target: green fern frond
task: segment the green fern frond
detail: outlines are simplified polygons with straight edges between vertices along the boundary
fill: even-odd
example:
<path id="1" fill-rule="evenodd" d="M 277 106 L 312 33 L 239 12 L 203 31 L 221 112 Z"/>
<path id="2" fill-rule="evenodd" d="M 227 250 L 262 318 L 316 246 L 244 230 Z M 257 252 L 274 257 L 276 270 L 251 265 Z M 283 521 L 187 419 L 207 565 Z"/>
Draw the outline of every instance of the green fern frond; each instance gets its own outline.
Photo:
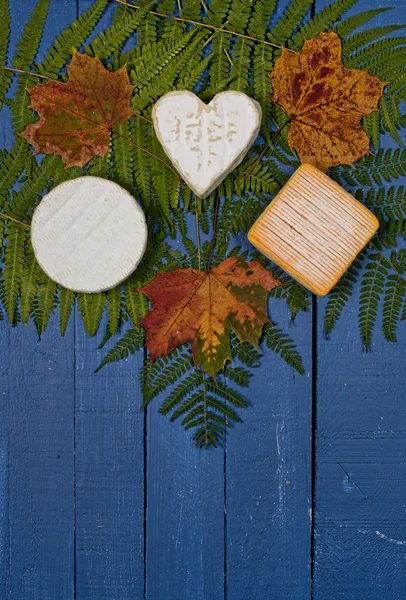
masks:
<path id="1" fill-rule="evenodd" d="M 229 403 L 238 408 L 244 408 L 248 406 L 248 402 L 240 393 L 218 380 L 217 382 L 211 381 L 207 381 L 205 385 L 208 391 L 218 396 L 222 399 Z"/>
<path id="2" fill-rule="evenodd" d="M 97 333 L 103 314 L 106 301 L 106 292 L 100 292 L 93 294 L 88 294 L 84 293 L 78 294 L 78 306 L 80 314 L 86 330 L 89 336 L 93 336 Z"/>
<path id="3" fill-rule="evenodd" d="M 164 400 L 159 408 L 159 412 L 164 415 L 168 414 L 169 412 L 174 411 L 171 420 L 174 420 L 184 413 L 184 405 L 179 406 L 187 396 L 188 396 L 201 386 L 204 382 L 203 372 L 195 368 L 195 370 L 182 379 Z"/>
<path id="4" fill-rule="evenodd" d="M 384 260 L 381 255 L 374 254 L 369 256 L 370 261 L 367 265 L 362 278 L 359 305 L 359 316 L 358 314 L 360 332 L 364 348 L 368 350 L 370 346 L 372 334 L 377 318 L 379 303 L 384 292 L 385 282 L 387 271 Z"/>
<path id="5" fill-rule="evenodd" d="M 391 274 L 387 277 L 384 295 L 382 317 L 382 324 L 385 337 L 388 341 L 395 342 L 397 341 L 397 329 L 402 309 L 406 296 L 406 284 L 404 278 L 396 274 Z"/>
<path id="6" fill-rule="evenodd" d="M 191 353 L 186 349 L 181 347 L 174 350 L 167 356 L 158 357 L 151 366 L 145 369 L 143 377 L 144 399 L 144 405 L 146 405 L 169 386 L 177 381 L 183 375 L 191 369 L 192 365 Z"/>
<path id="7" fill-rule="evenodd" d="M 238 366 L 234 367 L 228 364 L 224 370 L 224 376 L 228 379 L 236 383 L 242 387 L 248 387 L 249 381 L 252 376 L 252 373 L 246 369 Z"/>
<path id="8" fill-rule="evenodd" d="M 21 319 L 24 324 L 27 324 L 33 308 L 34 299 L 37 291 L 37 286 L 41 276 L 41 271 L 34 254 L 31 244 L 27 244 L 26 256 L 23 268 L 23 272 L 21 281 L 20 300 L 20 311 Z"/>
<path id="9" fill-rule="evenodd" d="M 232 358 L 238 360 L 245 365 L 250 368 L 256 368 L 260 366 L 260 361 L 262 354 L 250 344 L 247 342 L 240 342 L 237 337 L 232 333 L 230 337 L 231 347 L 231 354 Z"/>
<path id="10" fill-rule="evenodd" d="M 397 77 L 399 73 L 403 68 L 406 61 L 406 46 L 401 46 L 383 51 L 379 54 L 371 58 L 360 65 L 359 66 L 373 75 L 384 81 L 390 82 Z M 344 63 L 347 67 L 346 61 Z"/>
<path id="11" fill-rule="evenodd" d="M 368 64 L 373 65 L 375 69 L 379 69 L 380 61 L 384 62 L 384 53 L 390 53 L 390 49 L 396 49 L 400 46 L 404 46 L 406 41 L 406 37 L 390 37 L 378 41 L 360 49 L 342 60 L 347 68 L 364 68 L 364 65 Z"/>
<path id="12" fill-rule="evenodd" d="M 42 271 L 40 271 L 39 283 L 36 296 L 34 297 L 32 313 L 34 322 L 39 338 L 41 337 L 41 333 L 45 331 L 51 316 L 58 304 L 57 291 L 57 284 Z"/>
<path id="13" fill-rule="evenodd" d="M 109 333 L 111 336 L 115 334 L 120 326 L 121 320 L 121 313 L 122 309 L 121 302 L 121 289 L 119 285 L 107 291 L 107 302 L 108 324 Z"/>
<path id="14" fill-rule="evenodd" d="M 266 324 L 263 331 L 262 340 L 267 346 L 282 357 L 287 364 L 299 373 L 303 375 L 304 371 L 302 360 L 293 341 L 281 330 L 273 324 Z"/>
<path id="15" fill-rule="evenodd" d="M 312 4 L 312 0 L 291 0 L 291 1 L 284 14 L 268 34 L 268 38 L 272 43 L 279 44 L 285 43 L 302 21 L 308 12 Z"/>
<path id="16" fill-rule="evenodd" d="M 362 122 L 362 126 L 365 132 L 374 145 L 375 150 L 378 150 L 380 146 L 380 124 L 380 115 L 379 110 L 375 110 L 368 115 L 363 117 Z"/>
<path id="17" fill-rule="evenodd" d="M 351 186 L 369 186 L 374 187 L 406 175 L 406 149 L 401 150 L 397 149 L 380 150 L 374 155 L 369 155 L 358 161 L 355 168 L 349 167 L 335 167 L 329 170 L 331 177 L 341 184 L 345 183 Z"/>
<path id="18" fill-rule="evenodd" d="M 43 62 L 39 65 L 38 70 L 40 74 L 53 78 L 55 78 L 61 70 L 71 58 L 72 54 L 72 49 L 78 50 L 92 32 L 103 13 L 108 3 L 108 0 L 96 0 L 94 4 L 74 22 L 62 31 L 55 42 L 53 47 L 49 50 Z"/>
<path id="19" fill-rule="evenodd" d="M 65 335 L 69 321 L 71 316 L 75 301 L 75 293 L 72 291 L 62 287 L 60 287 L 59 292 L 59 320 L 60 332 L 62 337 Z"/>
<path id="20" fill-rule="evenodd" d="M 11 151 L 7 154 L 0 167 L 0 198 L 2 198 L 1 206 L 3 207 L 8 198 L 9 190 L 13 188 L 18 179 L 24 171 L 27 163 L 27 159 L 30 153 L 30 147 L 24 138 L 18 137 L 14 146 Z"/>
<path id="21" fill-rule="evenodd" d="M 399 108 L 396 102 L 393 97 L 383 96 L 379 102 L 379 112 L 381 116 L 382 125 L 383 129 L 389 132 L 394 140 L 398 145 L 403 146 L 403 144 L 396 129 L 396 124 L 400 116 Z"/>
<path id="22" fill-rule="evenodd" d="M 122 360 L 142 349 L 144 345 L 144 335 L 141 328 L 133 328 L 128 330 L 109 352 L 108 352 L 95 371 L 97 372 L 108 363 L 116 362 Z"/>
<path id="23" fill-rule="evenodd" d="M 12 78 L 12 73 L 6 70 L 1 68 L 7 66 L 7 59 L 9 42 L 10 32 L 10 13 L 8 0 L 0 0 L 0 109 L 1 107 L 5 96 L 9 88 Z"/>
<path id="24" fill-rule="evenodd" d="M 355 283 L 357 282 L 365 255 L 363 253 L 355 260 L 348 270 L 334 287 L 329 294 L 324 317 L 324 331 L 325 335 L 329 335 L 333 329 L 341 314 L 345 306 L 353 292 Z"/>
<path id="25" fill-rule="evenodd" d="M 38 0 L 24 28 L 18 43 L 13 60 L 13 64 L 17 69 L 26 70 L 32 69 L 42 37 L 43 32 L 49 8 L 50 0 Z"/>
<path id="26" fill-rule="evenodd" d="M 342 44 L 343 56 L 348 57 L 353 53 L 367 46 L 391 33 L 404 28 L 404 25 L 388 25 L 381 27 L 376 27 L 359 32 L 348 38 L 343 40 Z"/>
<path id="27" fill-rule="evenodd" d="M 10 221 L 7 226 L 6 235 L 6 243 L 4 251 L 3 291 L 3 296 L 4 306 L 10 323 L 14 324 L 16 317 L 16 309 L 22 280 L 24 273 L 25 247 L 28 237 L 28 231 L 19 225 Z"/>
<path id="28" fill-rule="evenodd" d="M 373 9 L 352 15 L 349 17 L 343 20 L 338 24 L 330 28 L 330 30 L 336 33 L 341 38 L 346 38 L 354 31 L 358 29 L 378 15 L 388 10 L 392 7 L 382 7 L 384 8 Z M 370 40 L 366 39 L 368 40 L 364 43 L 368 43 Z M 343 43 L 347 42 L 345 40 Z"/>
<path id="29" fill-rule="evenodd" d="M 321 32 L 327 30 L 334 23 L 358 1 L 356 0 L 336 0 L 336 1 L 328 5 L 298 30 L 296 34 L 288 40 L 288 46 L 293 49 L 299 51 L 303 45 L 304 41 L 316 37 Z"/>
<path id="30" fill-rule="evenodd" d="M 84 50 L 86 54 L 93 56 L 97 56 L 103 61 L 121 49 L 122 46 L 129 36 L 135 32 L 140 24 L 147 15 L 149 10 L 151 9 L 155 2 L 150 2 L 138 10 L 123 11 L 115 21 L 113 25 L 103 31 L 92 40 L 91 44 L 86 46 Z"/>
<path id="31" fill-rule="evenodd" d="M 272 87 L 269 75 L 273 69 L 274 50 L 263 44 L 257 44 L 254 50 L 253 57 L 253 93 L 254 97 L 261 105 L 262 113 L 261 132 L 269 144 L 270 142 L 270 123 L 272 111 L 271 94 L 272 96 Z"/>
<path id="32" fill-rule="evenodd" d="M 276 9 L 276 0 L 258 0 L 253 3 L 251 16 L 248 24 L 248 28 L 247 32 L 249 36 L 259 39 L 264 40 L 269 24 L 271 17 Z"/>

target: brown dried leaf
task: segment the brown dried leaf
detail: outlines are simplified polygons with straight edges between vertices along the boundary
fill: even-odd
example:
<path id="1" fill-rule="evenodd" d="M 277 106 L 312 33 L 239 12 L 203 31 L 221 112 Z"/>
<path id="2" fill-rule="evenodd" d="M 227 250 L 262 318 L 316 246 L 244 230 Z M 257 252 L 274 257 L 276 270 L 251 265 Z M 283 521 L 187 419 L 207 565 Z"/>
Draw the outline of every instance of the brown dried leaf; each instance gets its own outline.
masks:
<path id="1" fill-rule="evenodd" d="M 361 118 L 375 110 L 386 84 L 365 71 L 345 68 L 341 58 L 341 41 L 335 33 L 321 33 L 316 38 L 306 41 L 300 53 L 293 53 L 284 49 L 281 56 L 277 60 L 270 76 L 274 91 L 272 101 L 286 112 L 291 120 L 288 138 L 289 145 L 297 150 L 302 163 L 310 163 L 325 172 L 332 165 L 346 164 L 350 165 L 370 151 L 369 139 L 360 126 Z"/>
<path id="2" fill-rule="evenodd" d="M 21 135 L 35 147 L 35 153 L 60 154 L 66 167 L 83 166 L 95 155 L 105 156 L 108 149 L 111 129 L 130 118 L 135 112 L 129 107 L 133 88 L 130 84 L 126 66 L 115 72 L 107 71 L 98 58 L 75 52 L 68 68 L 68 83 L 51 81 L 36 86 L 28 90 L 31 96 L 31 107 L 38 112 L 41 118 L 36 124 L 29 125 Z"/>

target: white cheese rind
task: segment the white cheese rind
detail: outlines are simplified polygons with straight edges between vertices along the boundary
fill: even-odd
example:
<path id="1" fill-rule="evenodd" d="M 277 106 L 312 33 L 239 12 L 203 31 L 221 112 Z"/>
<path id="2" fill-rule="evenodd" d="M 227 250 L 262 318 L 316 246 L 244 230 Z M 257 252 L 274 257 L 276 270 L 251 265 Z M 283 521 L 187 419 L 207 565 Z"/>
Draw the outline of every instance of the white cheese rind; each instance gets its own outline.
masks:
<path id="1" fill-rule="evenodd" d="M 261 122 L 261 106 L 242 92 L 228 91 L 217 94 L 207 106 L 194 93 L 187 91 L 175 91 L 164 94 L 153 107 L 152 118 L 156 134 L 167 155 L 185 181 L 198 197 L 203 198 L 209 195 L 221 182 L 242 160 L 258 134 Z"/>
<path id="2" fill-rule="evenodd" d="M 31 238 L 34 252 L 39 264 L 49 277 L 64 287 L 77 292 L 95 293 L 112 288 L 127 278 L 138 265 L 144 253 L 147 240 L 147 228 L 144 213 L 133 197 L 116 183 L 100 178 L 87 176 L 65 182 L 56 187 L 44 197 L 34 212 L 31 227 Z"/>

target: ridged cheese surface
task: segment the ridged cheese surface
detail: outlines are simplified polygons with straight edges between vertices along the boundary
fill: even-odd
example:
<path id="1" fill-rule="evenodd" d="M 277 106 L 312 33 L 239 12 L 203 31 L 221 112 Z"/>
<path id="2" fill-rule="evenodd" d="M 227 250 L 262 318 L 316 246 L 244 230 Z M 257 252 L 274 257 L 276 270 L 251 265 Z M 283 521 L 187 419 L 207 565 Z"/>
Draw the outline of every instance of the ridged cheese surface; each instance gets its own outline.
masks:
<path id="1" fill-rule="evenodd" d="M 379 225 L 377 218 L 357 200 L 326 175 L 314 167 L 305 164 L 298 169 L 251 228 L 248 236 L 251 243 L 265 255 L 311 291 L 320 296 L 327 294 L 338 281 L 362 249 L 375 233 Z"/>

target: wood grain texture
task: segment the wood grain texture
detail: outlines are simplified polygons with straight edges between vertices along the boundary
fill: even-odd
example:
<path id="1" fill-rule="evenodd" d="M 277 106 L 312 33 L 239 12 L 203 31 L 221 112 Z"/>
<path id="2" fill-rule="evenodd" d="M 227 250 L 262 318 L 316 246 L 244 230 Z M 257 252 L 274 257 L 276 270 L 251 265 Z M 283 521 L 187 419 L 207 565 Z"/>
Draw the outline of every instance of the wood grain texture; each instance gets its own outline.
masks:
<path id="1" fill-rule="evenodd" d="M 140 409 L 142 401 L 139 386 L 139 372 L 142 365 L 142 355 L 133 356 L 116 364 L 108 365 L 95 375 L 94 370 L 106 353 L 106 348 L 97 352 L 97 347 L 103 336 L 103 325 L 96 338 L 89 338 L 77 317 L 76 345 L 76 433 L 75 442 L 76 506 L 76 600 L 132 600 L 144 597 L 144 416 Z"/>
<path id="2" fill-rule="evenodd" d="M 75 344 L 76 360 L 76 434 L 75 438 L 76 478 L 76 600 L 143 600 L 144 594 L 144 415 L 141 409 L 141 398 L 139 386 L 142 353 L 130 357 L 126 360 L 106 366 L 97 375 L 93 372 L 107 352 L 124 332 L 120 331 L 100 352 L 97 348 L 103 336 L 105 321 L 96 337 L 88 338 L 77 315 Z M 106 12 L 98 26 L 98 31 L 111 25 L 113 3 Z M 79 0 L 78 6 L 80 14 L 93 4 L 93 0 Z"/>
<path id="3" fill-rule="evenodd" d="M 243 423 L 232 430 L 227 437 L 226 458 L 226 501 L 227 599 L 288 600 L 310 600 L 311 474 L 312 388 L 312 317 L 310 312 L 302 315 L 291 325 L 285 303 L 270 300 L 270 317 L 295 339 L 302 356 L 306 373 L 303 377 L 294 373 L 279 356 L 264 347 L 261 369 L 254 369 L 249 389 L 250 406 L 242 415 Z"/>
<path id="4" fill-rule="evenodd" d="M 153 402 L 148 409 L 147 448 L 147 520 L 146 591 L 148 600 L 220 600 L 224 598 L 224 520 L 225 500 L 223 492 L 224 486 L 223 453 L 220 447 L 215 452 L 195 450 L 190 438 L 177 422 L 168 424 L 167 419 L 157 413 L 157 403 Z"/>
<path id="5" fill-rule="evenodd" d="M 251 243 L 264 254 L 311 291 L 320 296 L 326 295 L 342 276 L 362 249 L 378 229 L 379 221 L 374 215 L 340 186 L 326 175 L 311 165 L 305 164 L 300 166 L 250 229 L 248 236 Z"/>
<path id="6" fill-rule="evenodd" d="M 74 600 L 74 576 L 73 417 L 73 394 L 74 384 L 73 361 L 73 323 L 69 326 L 65 338 L 61 340 L 57 319 L 53 318 L 40 343 L 33 326 L 13 329 L 6 323 L 0 323 L 0 343 L 2 348 L 0 452 L 1 466 L 0 553 L 0 597 L 21 600 Z M 63 24 L 71 22 L 76 17 L 76 8 L 72 2 L 52 3 L 44 36 L 49 41 L 59 32 Z M 29 14 L 35 4 L 35 0 L 28 0 L 24 3 L 16 2 L 10 3 L 12 18 L 11 53 Z M 13 143 L 8 112 L 1 111 L 1 146 L 10 147 Z"/>
<path id="7" fill-rule="evenodd" d="M 391 344 L 383 339 L 379 323 L 374 333 L 371 353 L 364 354 L 358 332 L 358 294 L 356 293 L 347 305 L 330 340 L 325 340 L 322 331 L 322 319 L 325 303 L 324 299 L 319 301 L 317 416 L 317 462 L 315 532 L 315 567 L 314 600 L 403 600 L 406 596 L 406 522 L 405 518 L 406 498 L 405 360 L 406 342 L 406 325 L 400 325 L 398 344 Z M 379 16 L 369 26 L 399 23 L 406 21 L 406 6 L 402 0 L 396 0 L 390 4 L 396 8 Z M 361 0 L 352 12 L 387 6 L 383 1 L 372 5 L 369 0 Z M 328 1 L 317 0 L 318 10 L 329 4 Z M 394 147 L 394 141 L 389 139 L 386 147 Z M 397 183 L 405 185 L 405 179 Z"/>

